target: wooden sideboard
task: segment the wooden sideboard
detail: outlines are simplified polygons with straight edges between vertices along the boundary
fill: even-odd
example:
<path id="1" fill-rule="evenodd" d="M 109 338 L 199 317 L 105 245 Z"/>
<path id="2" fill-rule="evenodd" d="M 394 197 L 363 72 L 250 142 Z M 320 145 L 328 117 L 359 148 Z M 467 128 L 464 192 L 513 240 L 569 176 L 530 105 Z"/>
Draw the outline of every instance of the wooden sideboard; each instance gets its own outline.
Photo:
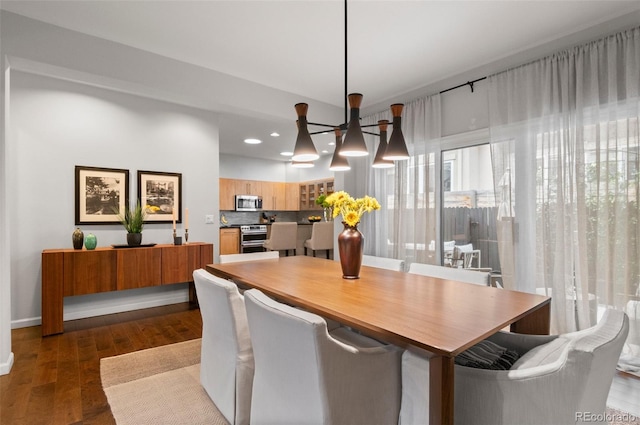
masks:
<path id="1" fill-rule="evenodd" d="M 55 249 L 42 251 L 42 336 L 63 333 L 63 298 L 73 296 L 187 282 L 193 282 L 192 272 L 213 262 L 213 244 L 196 242 L 183 245 L 156 245 L 152 247 L 120 248 L 105 247 L 93 250 Z M 189 301 L 195 301 L 195 291 L 191 283 L 189 290 Z"/>

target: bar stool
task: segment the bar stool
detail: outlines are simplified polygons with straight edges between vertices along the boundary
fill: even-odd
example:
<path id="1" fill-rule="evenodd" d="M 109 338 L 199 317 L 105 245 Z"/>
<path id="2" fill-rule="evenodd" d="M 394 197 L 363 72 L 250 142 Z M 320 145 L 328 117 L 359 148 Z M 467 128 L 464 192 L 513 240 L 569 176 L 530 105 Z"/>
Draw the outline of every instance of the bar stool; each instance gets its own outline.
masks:
<path id="1" fill-rule="evenodd" d="M 297 234 L 297 223 L 293 222 L 276 222 L 271 225 L 271 229 L 269 239 L 266 240 L 264 244 L 264 248 L 269 251 L 279 251 L 284 250 L 287 257 L 289 254 L 289 250 L 293 250 L 296 256 Z"/>
<path id="2" fill-rule="evenodd" d="M 329 259 L 329 253 L 333 250 L 334 228 L 333 221 L 328 221 L 324 222 L 319 222 L 313 223 L 311 238 L 304 242 L 304 254 L 307 255 L 307 249 L 311 249 L 313 255 L 315 258 L 315 251 L 322 250 L 326 250 L 326 258 Z"/>

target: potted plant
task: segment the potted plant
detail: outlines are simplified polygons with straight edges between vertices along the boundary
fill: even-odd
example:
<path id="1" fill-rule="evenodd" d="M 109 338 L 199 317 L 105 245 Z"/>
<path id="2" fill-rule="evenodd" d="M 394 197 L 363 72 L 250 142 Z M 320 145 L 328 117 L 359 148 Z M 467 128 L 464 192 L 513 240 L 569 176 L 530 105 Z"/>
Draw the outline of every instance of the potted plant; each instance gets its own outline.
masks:
<path id="1" fill-rule="evenodd" d="M 124 214 L 120 213 L 118 214 L 118 218 L 126 230 L 127 232 L 127 244 L 133 246 L 137 246 L 141 244 L 142 238 L 142 232 L 146 215 L 146 208 L 142 208 L 139 201 L 136 204 L 135 208 L 130 208 L 129 206 L 125 206 Z"/>

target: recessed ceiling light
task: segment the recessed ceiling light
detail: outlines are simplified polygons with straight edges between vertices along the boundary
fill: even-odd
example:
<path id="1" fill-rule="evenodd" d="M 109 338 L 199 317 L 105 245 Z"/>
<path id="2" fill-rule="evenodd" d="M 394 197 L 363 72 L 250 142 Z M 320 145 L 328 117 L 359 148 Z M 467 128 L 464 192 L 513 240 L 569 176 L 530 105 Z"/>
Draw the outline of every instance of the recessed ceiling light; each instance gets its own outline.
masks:
<path id="1" fill-rule="evenodd" d="M 270 135 L 270 136 L 275 137 L 279 137 L 280 135 L 280 134 L 276 132 L 272 132 Z"/>
<path id="2" fill-rule="evenodd" d="M 292 167 L 297 168 L 310 168 L 314 167 L 314 165 L 313 161 L 292 161 L 291 164 Z"/>
<path id="3" fill-rule="evenodd" d="M 280 155 L 289 157 L 292 156 L 293 156 L 293 152 L 283 151 L 285 152 L 281 152 Z"/>
<path id="4" fill-rule="evenodd" d="M 328 153 L 328 150 L 322 150 L 322 153 Z"/>
<path id="5" fill-rule="evenodd" d="M 335 145 L 335 142 L 329 142 L 328 145 L 333 146 Z"/>
<path id="6" fill-rule="evenodd" d="M 244 140 L 244 142 L 248 144 L 258 144 L 262 143 L 262 141 L 258 139 L 252 138 L 249 138 Z"/>

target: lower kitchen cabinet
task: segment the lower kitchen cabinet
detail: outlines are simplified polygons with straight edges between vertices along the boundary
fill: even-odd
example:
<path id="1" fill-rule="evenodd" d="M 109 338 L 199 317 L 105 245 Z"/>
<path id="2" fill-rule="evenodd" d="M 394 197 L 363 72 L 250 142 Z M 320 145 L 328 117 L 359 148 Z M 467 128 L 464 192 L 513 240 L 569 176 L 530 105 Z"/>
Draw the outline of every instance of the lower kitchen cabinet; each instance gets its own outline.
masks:
<path id="1" fill-rule="evenodd" d="M 233 254 L 240 253 L 240 246 L 239 242 L 240 238 L 240 228 L 220 228 L 220 255 Z"/>

